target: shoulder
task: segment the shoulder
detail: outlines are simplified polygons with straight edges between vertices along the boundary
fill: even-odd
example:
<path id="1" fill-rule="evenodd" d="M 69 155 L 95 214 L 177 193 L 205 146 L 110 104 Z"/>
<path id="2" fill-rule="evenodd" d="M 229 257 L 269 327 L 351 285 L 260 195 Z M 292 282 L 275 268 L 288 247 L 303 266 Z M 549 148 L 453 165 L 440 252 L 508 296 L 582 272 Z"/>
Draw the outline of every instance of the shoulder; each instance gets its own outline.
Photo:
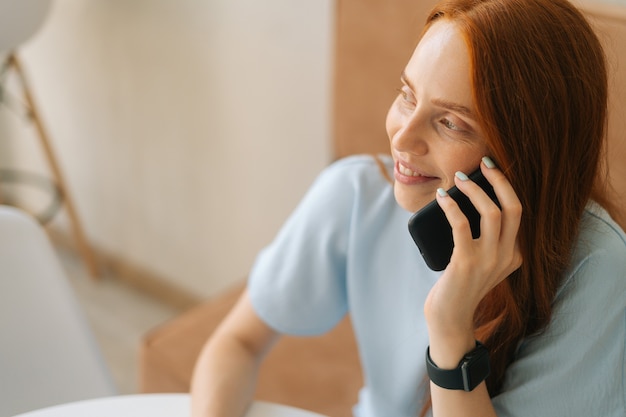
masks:
<path id="1" fill-rule="evenodd" d="M 590 203 L 583 216 L 578 240 L 573 253 L 570 265 L 555 299 L 555 308 L 571 312 L 577 309 L 582 308 L 590 319 L 593 312 L 597 317 L 609 314 L 623 315 L 626 304 L 626 236 L 624 232 L 602 207 L 594 203 Z"/>
<path id="2" fill-rule="evenodd" d="M 393 162 L 390 156 L 386 155 L 374 155 L 364 154 L 346 157 L 338 160 L 329 165 L 320 176 L 321 179 L 343 180 L 345 182 L 349 182 L 383 184 L 389 185 L 389 181 L 385 178 L 385 174 L 390 176 L 393 166 Z"/>
<path id="3" fill-rule="evenodd" d="M 586 235 L 599 235 L 604 241 L 609 242 L 616 247 L 622 249 L 626 248 L 626 235 L 619 225 L 613 220 L 605 209 L 596 203 L 590 202 L 586 208 L 582 219 L 581 230 L 582 236 Z"/>
<path id="4" fill-rule="evenodd" d="M 624 271 L 626 271 L 626 234 L 602 207 L 592 202 L 587 207 L 583 215 L 578 241 L 573 254 L 570 272 L 572 276 L 580 270 L 602 272 L 607 279 L 615 280 L 619 287 L 626 287 L 626 279 L 624 279 Z"/>
<path id="5" fill-rule="evenodd" d="M 596 415 L 611 416 L 623 415 L 626 390 L 624 362 L 626 331 L 626 239 L 623 231 L 600 206 L 591 203 L 583 215 L 580 232 L 569 269 L 554 301 L 551 321 L 542 332 L 525 339 L 518 347 L 515 360 L 507 370 L 503 391 L 493 402 L 501 416 L 539 415 L 557 415 L 580 416 Z M 559 396 L 559 388 L 566 384 L 571 395 L 565 397 Z M 579 358 L 593 358 L 587 362 Z"/>
<path id="6" fill-rule="evenodd" d="M 332 210 L 341 207 L 347 208 L 356 205 L 367 205 L 379 198 L 388 191 L 392 190 L 391 183 L 386 177 L 390 177 L 393 164 L 391 157 L 383 155 L 379 156 L 369 155 L 356 155 L 340 159 L 332 163 L 322 171 L 313 184 L 304 200 L 307 204 L 314 200 L 313 205 L 320 205 Z"/>
<path id="7" fill-rule="evenodd" d="M 382 170 L 388 168 L 391 157 L 379 157 L 382 164 L 372 155 L 359 155 L 348 157 L 335 161 L 322 171 L 282 227 L 275 242 L 282 242 L 286 239 L 299 239 L 309 245 L 319 239 L 326 240 L 332 238 L 335 245 L 345 243 L 353 225 L 358 223 L 361 216 L 367 216 L 370 224 L 373 218 L 380 219 L 386 211 L 392 210 L 396 206 L 391 184 L 386 180 Z"/>

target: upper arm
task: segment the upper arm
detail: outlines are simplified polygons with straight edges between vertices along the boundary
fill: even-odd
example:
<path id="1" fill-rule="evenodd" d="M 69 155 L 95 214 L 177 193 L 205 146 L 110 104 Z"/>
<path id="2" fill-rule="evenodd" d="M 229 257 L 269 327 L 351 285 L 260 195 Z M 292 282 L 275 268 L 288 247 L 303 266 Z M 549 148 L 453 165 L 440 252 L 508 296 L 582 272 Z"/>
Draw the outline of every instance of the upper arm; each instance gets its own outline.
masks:
<path id="1" fill-rule="evenodd" d="M 278 338 L 279 334 L 259 317 L 252 305 L 247 289 L 245 289 L 235 305 L 215 331 L 213 338 L 218 339 L 225 337 L 236 341 L 251 354 L 258 357 L 263 356 L 271 348 Z"/>

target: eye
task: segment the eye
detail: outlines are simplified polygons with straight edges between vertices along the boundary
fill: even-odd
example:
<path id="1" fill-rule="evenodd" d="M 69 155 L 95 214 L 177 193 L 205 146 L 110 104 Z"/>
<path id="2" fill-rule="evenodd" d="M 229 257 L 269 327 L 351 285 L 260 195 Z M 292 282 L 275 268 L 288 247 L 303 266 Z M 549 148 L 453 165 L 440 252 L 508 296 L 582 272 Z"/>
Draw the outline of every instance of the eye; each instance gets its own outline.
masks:
<path id="1" fill-rule="evenodd" d="M 412 92 L 409 87 L 405 85 L 401 88 L 397 88 L 396 90 L 401 98 L 405 105 L 414 106 L 415 104 L 415 99 Z"/>
<path id="2" fill-rule="evenodd" d="M 450 119 L 446 118 L 441 118 L 440 122 L 445 128 L 452 131 L 462 133 L 466 131 L 458 125 L 451 121 Z"/>

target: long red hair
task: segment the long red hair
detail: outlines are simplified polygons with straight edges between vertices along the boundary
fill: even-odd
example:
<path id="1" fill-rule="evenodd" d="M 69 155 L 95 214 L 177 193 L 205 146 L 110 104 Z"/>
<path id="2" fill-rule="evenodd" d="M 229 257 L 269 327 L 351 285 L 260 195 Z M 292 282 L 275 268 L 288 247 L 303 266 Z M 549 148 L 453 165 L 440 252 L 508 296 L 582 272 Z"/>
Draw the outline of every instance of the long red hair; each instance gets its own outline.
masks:
<path id="1" fill-rule="evenodd" d="M 590 197 L 604 202 L 601 175 L 605 143 L 607 100 L 607 74 L 604 54 L 598 39 L 582 14 L 566 0 L 452 0 L 440 2 L 430 14 L 424 31 L 441 18 L 455 23 L 465 38 L 469 49 L 475 106 L 491 154 L 512 184 L 523 206 L 519 237 L 524 262 L 521 267 L 486 296 L 478 307 L 475 318 L 476 336 L 490 349 L 492 370 L 486 385 L 492 398 L 500 392 L 506 370 L 513 360 L 517 345 L 524 337 L 542 331 L 551 319 L 553 302 L 576 241 L 583 212 Z M 428 401 L 423 413 L 430 407 Z"/>

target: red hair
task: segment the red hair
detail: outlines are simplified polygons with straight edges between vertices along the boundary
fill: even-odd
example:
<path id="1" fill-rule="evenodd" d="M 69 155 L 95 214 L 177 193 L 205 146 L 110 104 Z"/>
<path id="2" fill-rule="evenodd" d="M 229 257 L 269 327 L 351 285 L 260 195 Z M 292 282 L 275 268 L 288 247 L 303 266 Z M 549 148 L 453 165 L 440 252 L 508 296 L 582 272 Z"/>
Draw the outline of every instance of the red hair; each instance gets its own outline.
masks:
<path id="1" fill-rule="evenodd" d="M 550 321 L 553 302 L 577 239 L 581 217 L 590 197 L 604 202 L 600 178 L 605 141 L 607 102 L 607 74 L 604 54 L 599 41 L 583 15 L 566 0 L 453 0 L 440 2 L 430 14 L 424 31 L 441 18 L 455 23 L 466 40 L 469 50 L 475 106 L 489 151 L 511 183 L 522 203 L 523 213 L 519 233 L 519 240 L 524 261 L 521 267 L 487 295 L 478 307 L 475 318 L 476 336 L 490 349 L 492 368 L 486 385 L 492 398 L 500 392 L 506 370 L 513 360 L 516 347 L 523 338 L 541 331 Z M 428 401 L 423 413 L 431 406 Z"/>

